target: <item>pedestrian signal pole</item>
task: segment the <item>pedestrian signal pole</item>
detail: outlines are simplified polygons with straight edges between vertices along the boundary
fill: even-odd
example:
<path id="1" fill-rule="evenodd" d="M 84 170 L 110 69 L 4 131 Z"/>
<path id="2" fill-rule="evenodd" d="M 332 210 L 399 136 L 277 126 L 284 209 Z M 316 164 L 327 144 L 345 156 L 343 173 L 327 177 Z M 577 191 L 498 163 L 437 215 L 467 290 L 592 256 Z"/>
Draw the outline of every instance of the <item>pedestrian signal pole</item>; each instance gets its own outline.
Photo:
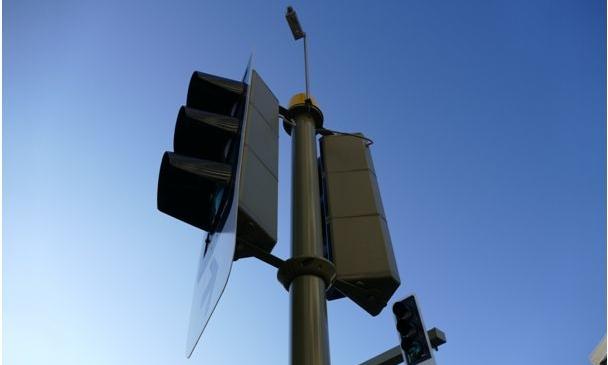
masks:
<path id="1" fill-rule="evenodd" d="M 294 276 L 289 287 L 291 306 L 291 365 L 326 365 L 330 364 L 325 290 L 333 281 L 333 265 L 323 258 L 323 245 L 321 211 L 319 196 L 319 181 L 317 159 L 316 129 L 322 121 L 321 111 L 310 99 L 306 99 L 304 94 L 298 94 L 291 101 L 289 111 L 295 123 L 291 130 L 292 148 L 292 209 L 291 220 L 292 224 L 291 247 L 292 257 L 289 261 L 293 263 Z"/>
<path id="2" fill-rule="evenodd" d="M 326 299 L 326 290 L 332 283 L 335 277 L 334 265 L 324 258 L 320 199 L 316 133 L 322 126 L 323 116 L 321 111 L 309 94 L 308 71 L 306 35 L 303 31 L 294 10 L 288 6 L 286 18 L 295 40 L 304 38 L 306 92 L 295 96 L 291 99 L 288 112 L 292 123 L 288 128 L 292 141 L 292 170 L 291 257 L 279 271 L 279 276 L 289 276 L 283 283 L 288 285 L 290 295 L 291 365 L 330 365 Z"/>

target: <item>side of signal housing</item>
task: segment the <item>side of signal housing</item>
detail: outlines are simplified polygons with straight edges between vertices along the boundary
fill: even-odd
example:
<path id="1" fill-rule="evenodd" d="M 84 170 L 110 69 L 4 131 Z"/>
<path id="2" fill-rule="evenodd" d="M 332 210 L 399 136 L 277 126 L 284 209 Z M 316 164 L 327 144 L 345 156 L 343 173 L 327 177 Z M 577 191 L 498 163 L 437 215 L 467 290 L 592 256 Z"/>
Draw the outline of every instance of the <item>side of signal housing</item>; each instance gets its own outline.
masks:
<path id="1" fill-rule="evenodd" d="M 328 259 L 334 263 L 337 274 L 335 288 L 340 293 L 348 297 L 373 316 L 380 313 L 400 284 L 400 280 L 375 172 L 369 147 L 365 139 L 350 135 L 330 135 L 320 138 L 321 161 L 320 166 L 321 172 L 322 204 L 324 211 L 325 234 L 324 238 Z M 328 299 L 336 299 L 342 297 L 334 291 L 328 294 Z"/>

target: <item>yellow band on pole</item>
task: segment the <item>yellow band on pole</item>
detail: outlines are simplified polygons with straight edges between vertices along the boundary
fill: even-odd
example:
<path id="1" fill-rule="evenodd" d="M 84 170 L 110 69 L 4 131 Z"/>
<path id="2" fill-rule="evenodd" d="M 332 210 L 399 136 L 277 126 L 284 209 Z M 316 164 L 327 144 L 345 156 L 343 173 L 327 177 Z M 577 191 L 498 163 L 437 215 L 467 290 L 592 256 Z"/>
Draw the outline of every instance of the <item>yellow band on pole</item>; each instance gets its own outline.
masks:
<path id="1" fill-rule="evenodd" d="M 289 108 L 291 108 L 298 105 L 304 105 L 306 100 L 306 94 L 304 93 L 299 93 L 297 94 L 296 94 L 290 99 L 289 104 Z M 308 98 L 310 98 L 312 105 L 318 108 L 320 108 L 319 107 L 315 98 L 311 96 Z"/>

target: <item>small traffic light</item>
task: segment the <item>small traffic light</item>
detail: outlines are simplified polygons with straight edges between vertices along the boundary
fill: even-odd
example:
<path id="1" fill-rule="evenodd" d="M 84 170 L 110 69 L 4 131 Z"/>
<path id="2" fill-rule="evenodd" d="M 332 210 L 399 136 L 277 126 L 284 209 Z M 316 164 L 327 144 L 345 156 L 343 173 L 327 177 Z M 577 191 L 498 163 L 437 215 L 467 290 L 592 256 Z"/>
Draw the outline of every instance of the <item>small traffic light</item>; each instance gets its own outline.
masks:
<path id="1" fill-rule="evenodd" d="M 393 310 L 396 320 L 396 327 L 399 333 L 400 339 L 400 346 L 402 350 L 403 357 L 408 365 L 415 365 L 420 364 L 428 360 L 432 364 L 432 354 L 430 346 L 419 309 L 417 305 L 415 296 L 412 295 L 402 300 L 397 302 L 393 306 Z"/>
<path id="2" fill-rule="evenodd" d="M 158 182 L 157 205 L 159 210 L 175 218 L 206 231 L 211 235 L 221 231 L 236 196 L 238 200 L 238 220 L 236 234 L 237 241 L 247 242 L 270 253 L 276 242 L 277 231 L 278 149 L 278 101 L 258 74 L 253 69 L 246 83 L 196 71 L 192 75 L 188 89 L 186 105 L 180 108 L 176 121 L 173 145 L 174 152 L 165 152 L 162 160 Z M 246 250 L 238 250 L 233 259 L 250 256 Z M 236 184 L 237 177 L 240 177 L 240 183 Z"/>

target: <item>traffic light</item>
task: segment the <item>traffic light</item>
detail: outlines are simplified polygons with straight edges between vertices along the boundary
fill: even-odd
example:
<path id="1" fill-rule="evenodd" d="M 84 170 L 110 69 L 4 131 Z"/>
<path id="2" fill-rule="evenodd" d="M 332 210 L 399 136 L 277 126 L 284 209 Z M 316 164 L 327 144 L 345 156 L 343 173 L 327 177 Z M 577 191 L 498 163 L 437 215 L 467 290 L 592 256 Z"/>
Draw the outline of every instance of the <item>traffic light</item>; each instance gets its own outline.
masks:
<path id="1" fill-rule="evenodd" d="M 393 310 L 396 320 L 396 325 L 400 338 L 400 346 L 402 350 L 403 357 L 408 365 L 416 365 L 431 360 L 425 364 L 434 364 L 432 358 L 432 354 L 423 321 L 414 294 L 402 300 L 397 302 L 393 306 Z"/>
<path id="2" fill-rule="evenodd" d="M 159 210 L 178 219 L 209 232 L 213 232 L 221 228 L 222 216 L 220 209 L 229 205 L 228 198 L 234 176 L 239 151 L 240 127 L 244 109 L 246 85 L 243 83 L 194 71 L 189 84 L 186 106 L 180 108 L 177 119 L 174 136 L 174 153 L 166 151 L 162 159 L 158 184 L 157 204 Z"/>
<path id="3" fill-rule="evenodd" d="M 158 183 L 157 204 L 159 211 L 206 231 L 211 235 L 221 231 L 235 195 L 238 199 L 237 241 L 243 240 L 270 252 L 276 243 L 276 235 L 278 172 L 278 101 L 254 69 L 251 74 L 249 84 L 197 71 L 193 73 L 189 84 L 186 103 L 178 112 L 173 142 L 174 152 L 165 152 L 161 164 Z M 239 191 L 235 191 L 236 176 L 240 176 Z M 240 251 L 235 258 L 250 256 L 245 252 Z"/>

